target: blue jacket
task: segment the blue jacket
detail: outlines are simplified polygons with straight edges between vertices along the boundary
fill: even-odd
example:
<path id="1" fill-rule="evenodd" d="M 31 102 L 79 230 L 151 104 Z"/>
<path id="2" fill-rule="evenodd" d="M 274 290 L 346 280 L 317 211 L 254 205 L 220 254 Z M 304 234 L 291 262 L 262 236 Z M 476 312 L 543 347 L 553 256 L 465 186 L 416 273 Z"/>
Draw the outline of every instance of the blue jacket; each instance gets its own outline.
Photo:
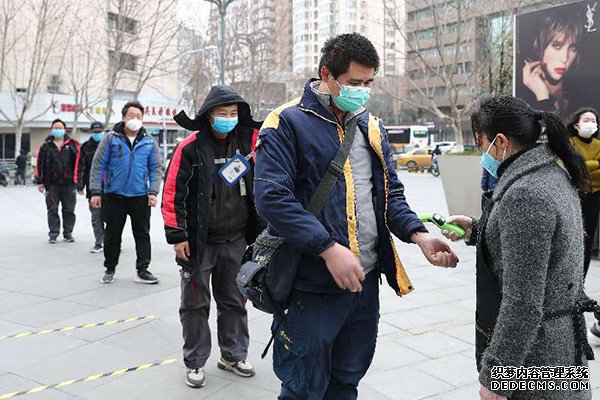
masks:
<path id="1" fill-rule="evenodd" d="M 492 191 L 495 189 L 498 179 L 493 176 L 485 169 L 483 169 L 481 183 L 481 189 L 485 192 Z"/>
<path id="2" fill-rule="evenodd" d="M 336 117 L 321 105 L 311 90 L 309 80 L 305 86 L 303 96 L 279 107 L 269 114 L 260 131 L 256 154 L 255 181 L 255 199 L 258 212 L 266 219 L 273 234 L 279 234 L 291 244 L 303 249 L 303 257 L 294 285 L 296 289 L 317 292 L 331 292 L 340 291 L 320 255 L 334 240 L 347 247 L 358 256 L 357 217 L 355 213 L 355 198 L 352 173 L 349 161 L 344 165 L 344 178 L 337 181 L 320 215 L 316 217 L 304 209 L 321 180 L 329 164 L 339 149 L 344 132 Z M 406 202 L 403 185 L 397 177 L 392 159 L 392 153 L 387 136 L 379 119 L 365 111 L 358 116 L 358 124 L 371 146 L 375 208 L 379 238 L 379 268 L 386 276 L 388 282 L 398 295 L 409 293 L 413 288 L 394 246 L 392 234 L 409 243 L 412 232 L 427 231 Z"/>
<path id="3" fill-rule="evenodd" d="M 162 161 L 157 141 L 142 128 L 135 140 L 133 146 L 124 132 L 124 125 L 122 121 L 116 124 L 112 131 L 106 134 L 98 146 L 92 162 L 90 177 L 90 188 L 92 195 L 111 194 L 127 197 L 145 196 L 149 194 L 158 195 L 163 171 Z"/>

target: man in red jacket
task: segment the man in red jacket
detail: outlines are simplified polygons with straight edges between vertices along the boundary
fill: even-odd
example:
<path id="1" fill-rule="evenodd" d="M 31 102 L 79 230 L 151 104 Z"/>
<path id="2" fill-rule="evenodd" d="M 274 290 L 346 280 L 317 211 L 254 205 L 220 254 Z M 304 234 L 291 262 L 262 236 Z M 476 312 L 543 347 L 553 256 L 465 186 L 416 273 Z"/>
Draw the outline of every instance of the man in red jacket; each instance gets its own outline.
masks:
<path id="1" fill-rule="evenodd" d="M 181 300 L 180 313 L 184 337 L 183 354 L 187 372 L 185 381 L 188 386 L 198 388 L 205 385 L 204 366 L 211 352 L 211 336 L 208 324 L 210 305 L 210 281 L 212 275 L 212 292 L 217 303 L 217 329 L 221 356 L 217 366 L 243 377 L 252 377 L 255 373 L 253 366 L 246 361 L 249 342 L 247 314 L 244 300 L 235 283 L 247 245 L 253 243 L 262 226 L 255 210 L 253 195 L 252 139 L 260 125 L 251 118 L 249 105 L 229 86 L 216 86 L 211 89 L 204 104 L 193 121 L 182 112 L 174 118 L 182 127 L 195 132 L 180 143 L 175 150 L 167 172 L 163 193 L 162 208 L 167 241 L 174 246 L 177 264 L 181 267 Z M 247 171 L 245 175 L 236 177 L 223 172 L 238 165 Z"/>

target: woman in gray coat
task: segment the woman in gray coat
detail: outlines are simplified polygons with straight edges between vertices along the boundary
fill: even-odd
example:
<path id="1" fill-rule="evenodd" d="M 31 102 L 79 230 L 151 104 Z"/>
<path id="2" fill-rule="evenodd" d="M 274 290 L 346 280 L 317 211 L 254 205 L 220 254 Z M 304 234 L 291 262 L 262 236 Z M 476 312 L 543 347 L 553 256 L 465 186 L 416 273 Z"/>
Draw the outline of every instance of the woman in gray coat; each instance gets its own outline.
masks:
<path id="1" fill-rule="evenodd" d="M 587 342 L 583 312 L 594 305 L 582 300 L 583 268 L 583 227 L 578 192 L 588 191 L 588 177 L 585 164 L 570 142 L 567 130 L 555 114 L 532 109 L 522 100 L 507 96 L 493 95 L 483 99 L 471 117 L 473 130 L 479 146 L 483 151 L 482 164 L 490 174 L 500 177 L 494 192 L 486 198 L 481 219 L 477 220 L 463 216 L 450 217 L 448 221 L 461 225 L 467 232 L 467 244 L 477 244 L 476 353 L 481 399 L 541 399 L 550 400 L 591 399 L 586 364 L 594 356 Z M 443 232 L 452 241 L 460 239 L 453 233 Z"/>

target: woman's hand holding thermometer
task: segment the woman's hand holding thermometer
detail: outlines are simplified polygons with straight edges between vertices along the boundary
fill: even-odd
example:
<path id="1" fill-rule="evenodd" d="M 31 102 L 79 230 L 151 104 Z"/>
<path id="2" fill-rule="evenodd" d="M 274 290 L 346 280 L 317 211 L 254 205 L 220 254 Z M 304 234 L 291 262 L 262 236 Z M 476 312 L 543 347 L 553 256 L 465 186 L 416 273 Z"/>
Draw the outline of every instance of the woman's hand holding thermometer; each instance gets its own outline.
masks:
<path id="1" fill-rule="evenodd" d="M 431 214 L 423 214 L 419 216 L 422 222 L 429 222 L 439 227 L 442 231 L 443 235 L 452 241 L 457 241 L 463 239 L 469 239 L 472 229 L 472 220 L 470 217 L 462 216 L 452 216 L 447 218 L 437 213 Z"/>

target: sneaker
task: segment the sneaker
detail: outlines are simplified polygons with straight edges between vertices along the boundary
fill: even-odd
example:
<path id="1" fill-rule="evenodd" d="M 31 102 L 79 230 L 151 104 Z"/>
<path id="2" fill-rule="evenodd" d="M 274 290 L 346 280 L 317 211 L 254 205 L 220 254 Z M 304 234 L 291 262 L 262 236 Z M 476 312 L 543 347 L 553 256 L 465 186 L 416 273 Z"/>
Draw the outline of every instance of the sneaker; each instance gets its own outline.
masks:
<path id="1" fill-rule="evenodd" d="M 114 272 L 106 272 L 102 278 L 101 281 L 103 284 L 108 284 L 113 283 L 114 279 Z"/>
<path id="2" fill-rule="evenodd" d="M 155 277 L 152 273 L 147 270 L 141 270 L 143 271 L 139 271 L 134 281 L 138 283 L 153 284 L 157 284 L 159 281 L 159 279 Z"/>
<path id="3" fill-rule="evenodd" d="M 222 356 L 218 362 L 218 368 L 225 370 L 230 371 L 239 376 L 244 377 L 251 377 L 255 375 L 255 371 L 253 366 L 245 360 L 241 361 L 233 362 L 227 361 Z"/>
<path id="4" fill-rule="evenodd" d="M 199 388 L 204 387 L 206 383 L 205 380 L 205 374 L 202 368 L 197 369 L 187 369 L 185 381 L 186 385 L 192 388 Z"/>
<path id="5" fill-rule="evenodd" d="M 49 244 L 55 244 L 57 243 L 57 239 L 55 238 L 49 238 Z"/>
<path id="6" fill-rule="evenodd" d="M 66 235 L 68 236 L 64 236 L 63 241 L 65 242 L 67 242 L 71 243 L 75 241 L 75 239 L 70 235 Z"/>
<path id="7" fill-rule="evenodd" d="M 599 322 L 594 322 L 594 324 L 593 324 L 588 332 L 588 341 L 591 346 L 600 346 L 600 327 L 598 323 Z"/>
<path id="8" fill-rule="evenodd" d="M 99 253 L 103 251 L 103 246 L 101 245 L 95 245 L 90 251 L 90 253 Z"/>

